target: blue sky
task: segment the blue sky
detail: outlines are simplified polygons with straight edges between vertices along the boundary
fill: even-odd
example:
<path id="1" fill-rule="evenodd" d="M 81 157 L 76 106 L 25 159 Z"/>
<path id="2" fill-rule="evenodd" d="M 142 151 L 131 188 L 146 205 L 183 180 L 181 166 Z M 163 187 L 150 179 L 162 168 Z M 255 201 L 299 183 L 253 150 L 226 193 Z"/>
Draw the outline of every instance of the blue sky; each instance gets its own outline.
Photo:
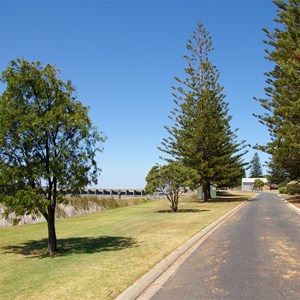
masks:
<path id="1" fill-rule="evenodd" d="M 211 59 L 221 73 L 220 82 L 223 86 L 233 119 L 231 123 L 232 128 L 239 128 L 238 138 L 252 145 L 266 143 L 269 139 L 267 131 L 251 114 L 263 111 L 260 106 L 252 97 L 264 97 L 265 77 L 263 73 L 272 69 L 271 63 L 265 60 L 265 46 L 262 41 L 266 37 L 261 28 L 273 29 L 277 10 L 271 0 L 221 0 L 203 1 L 181 0 L 83 1 L 78 0 L 28 1 L 0 0 L 0 27 L 1 37 L 0 60 L 0 71 L 6 69 L 9 61 L 20 57 L 32 61 L 55 64 L 61 71 L 61 77 L 66 80 L 70 79 L 78 90 L 77 95 L 84 105 L 90 106 L 90 116 L 94 124 L 107 135 L 108 139 L 104 145 L 105 151 L 98 155 L 99 168 L 103 169 L 97 186 L 105 188 L 143 188 L 145 184 L 145 177 L 153 165 L 162 162 L 159 158 L 162 154 L 157 148 L 167 134 L 163 126 L 169 124 L 168 116 L 174 105 L 171 93 L 171 86 L 176 84 L 174 77 L 184 78 L 186 43 L 196 27 L 197 22 L 201 21 L 212 36 L 214 49 Z M 249 152 L 245 157 L 245 161 L 250 161 L 255 151 L 249 147 Z M 267 155 L 258 152 L 262 163 L 267 159 Z M 1 83 L 0 92 L 5 88 Z"/>

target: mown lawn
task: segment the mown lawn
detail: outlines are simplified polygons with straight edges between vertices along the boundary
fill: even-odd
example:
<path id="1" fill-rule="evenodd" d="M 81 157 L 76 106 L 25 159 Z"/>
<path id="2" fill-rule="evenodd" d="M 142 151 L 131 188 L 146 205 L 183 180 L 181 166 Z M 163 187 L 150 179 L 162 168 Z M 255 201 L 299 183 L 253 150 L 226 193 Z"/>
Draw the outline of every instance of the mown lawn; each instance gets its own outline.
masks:
<path id="1" fill-rule="evenodd" d="M 56 223 L 60 254 L 54 257 L 49 257 L 46 253 L 47 239 L 46 223 L 41 223 L 14 227 L 0 228 L 0 299 L 113 299 L 163 258 L 199 231 L 212 222 L 240 203 L 246 197 L 241 195 L 233 197 L 226 197 L 214 202 L 204 203 L 183 199 L 179 206 L 179 213 L 168 213 L 169 205 L 166 200 L 157 200 L 145 204 L 106 211 L 100 213 L 59 220 Z"/>

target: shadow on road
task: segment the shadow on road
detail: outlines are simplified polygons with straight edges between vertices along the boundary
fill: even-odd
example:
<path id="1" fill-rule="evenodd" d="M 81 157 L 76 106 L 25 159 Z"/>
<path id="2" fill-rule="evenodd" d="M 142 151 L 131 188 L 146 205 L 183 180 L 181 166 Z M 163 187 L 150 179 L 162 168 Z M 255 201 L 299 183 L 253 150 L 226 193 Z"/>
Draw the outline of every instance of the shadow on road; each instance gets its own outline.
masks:
<path id="1" fill-rule="evenodd" d="M 134 239 L 129 237 L 111 236 L 104 236 L 100 237 L 82 237 L 72 238 L 58 239 L 58 251 L 59 253 L 55 256 L 50 257 L 64 256 L 74 254 L 90 254 L 99 252 L 104 251 L 117 251 L 132 247 L 136 247 L 138 242 Z M 49 257 L 47 253 L 47 247 L 48 239 L 42 239 L 40 240 L 32 240 L 19 245 L 15 245 L 11 246 L 3 247 L 6 253 L 11 253 L 20 254 L 26 256 L 29 258 L 44 258 Z"/>

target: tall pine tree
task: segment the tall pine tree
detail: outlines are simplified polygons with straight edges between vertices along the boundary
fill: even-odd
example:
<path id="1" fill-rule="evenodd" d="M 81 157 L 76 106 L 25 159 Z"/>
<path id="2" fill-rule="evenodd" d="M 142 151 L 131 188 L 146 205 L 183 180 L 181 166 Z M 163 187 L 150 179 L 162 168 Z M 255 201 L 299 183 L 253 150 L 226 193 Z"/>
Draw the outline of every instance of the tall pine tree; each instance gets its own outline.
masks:
<path id="1" fill-rule="evenodd" d="M 249 177 L 252 178 L 257 178 L 262 177 L 263 173 L 262 172 L 262 167 L 260 161 L 260 159 L 257 152 L 256 151 L 251 161 L 250 162 L 250 173 Z"/>
<path id="2" fill-rule="evenodd" d="M 276 185 L 284 183 L 287 183 L 289 180 L 288 174 L 279 164 L 275 162 L 273 158 L 271 158 L 268 163 L 268 168 L 267 172 L 268 174 L 268 178 L 271 184 L 276 184 Z"/>
<path id="3" fill-rule="evenodd" d="M 185 71 L 187 77 L 184 79 L 175 78 L 179 85 L 178 87 L 173 87 L 173 96 L 176 107 L 171 112 L 170 118 L 173 122 L 173 126 L 169 127 L 165 126 L 170 136 L 162 140 L 162 145 L 159 149 L 168 154 L 185 165 L 196 170 L 201 178 L 200 182 L 203 188 L 203 199 L 207 200 L 209 196 L 209 185 L 213 183 L 221 185 L 231 185 L 243 176 L 244 172 L 241 149 L 244 148 L 243 144 L 236 141 L 237 135 L 230 129 L 230 124 L 231 116 L 228 115 L 228 104 L 224 100 L 225 96 L 222 92 L 223 88 L 218 82 L 220 74 L 216 68 L 209 60 L 209 53 L 213 50 L 211 38 L 202 24 L 198 23 L 197 28 L 187 44 L 187 49 L 190 55 L 184 56 L 188 62 Z"/>
<path id="4" fill-rule="evenodd" d="M 266 80 L 267 86 L 265 89 L 267 99 L 257 99 L 267 111 L 264 115 L 256 115 L 261 123 L 267 126 L 271 136 L 271 141 L 265 145 L 258 148 L 271 154 L 275 163 L 280 166 L 290 174 L 291 179 L 300 178 L 300 88 L 300 13 L 299 0 L 290 0 L 286 2 L 281 0 L 273 2 L 278 6 L 277 17 L 274 21 L 280 25 L 272 32 L 264 28 L 268 39 L 264 42 L 269 46 L 266 51 L 267 55 L 267 59 L 274 63 L 274 69 L 266 74 L 267 78 Z"/>

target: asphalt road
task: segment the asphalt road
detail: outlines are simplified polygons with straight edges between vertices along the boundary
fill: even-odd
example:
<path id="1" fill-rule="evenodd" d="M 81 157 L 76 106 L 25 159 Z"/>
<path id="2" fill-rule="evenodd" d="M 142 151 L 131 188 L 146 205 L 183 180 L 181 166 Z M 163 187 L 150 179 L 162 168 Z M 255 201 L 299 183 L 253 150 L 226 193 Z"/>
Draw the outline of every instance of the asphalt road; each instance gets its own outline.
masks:
<path id="1" fill-rule="evenodd" d="M 262 193 L 244 207 L 212 235 L 188 258 L 150 300 L 158 300 L 219 299 L 242 300 L 246 299 L 261 300 L 265 299 L 269 300 L 300 299 L 300 215 L 292 210 L 276 195 L 266 193 Z"/>

